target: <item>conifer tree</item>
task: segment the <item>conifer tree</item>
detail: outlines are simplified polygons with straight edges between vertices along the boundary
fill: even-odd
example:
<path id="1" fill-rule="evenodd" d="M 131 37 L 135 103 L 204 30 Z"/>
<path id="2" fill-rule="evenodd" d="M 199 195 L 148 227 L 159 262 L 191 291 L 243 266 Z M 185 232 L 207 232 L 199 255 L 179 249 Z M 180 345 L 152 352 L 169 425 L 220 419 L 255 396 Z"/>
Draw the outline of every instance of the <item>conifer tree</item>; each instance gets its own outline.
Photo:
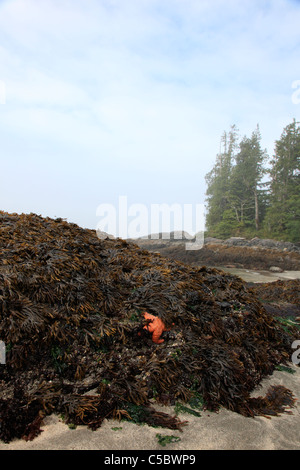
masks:
<path id="1" fill-rule="evenodd" d="M 270 169 L 266 170 L 267 154 L 261 147 L 261 137 L 258 125 L 250 138 L 245 136 L 238 145 L 237 141 L 238 135 L 236 126 L 232 126 L 229 133 L 224 132 L 221 141 L 221 148 L 213 168 L 206 176 L 207 188 L 207 216 L 206 220 L 207 232 L 210 236 L 226 237 L 239 235 L 250 236 L 262 234 L 271 238 L 300 242 L 300 128 L 294 119 L 292 123 L 285 127 L 279 140 L 275 141 L 275 154 L 270 163 Z M 269 175 L 270 180 L 266 182 L 262 181 L 265 175 Z"/>
<path id="2" fill-rule="evenodd" d="M 207 210 L 206 225 L 210 234 L 216 236 L 227 236 L 232 228 L 224 226 L 224 214 L 231 210 L 227 200 L 227 196 L 229 189 L 232 166 L 234 154 L 237 146 L 238 130 L 235 125 L 232 125 L 229 132 L 230 133 L 224 132 L 221 138 L 220 153 L 217 155 L 215 164 L 211 171 L 205 177 L 207 185 L 207 189 L 206 193 L 207 197 Z"/>
<path id="3" fill-rule="evenodd" d="M 258 231 L 260 227 L 260 218 L 262 210 L 263 201 L 262 194 L 264 190 L 261 185 L 263 177 L 265 173 L 264 164 L 267 158 L 266 151 L 262 150 L 260 141 L 262 141 L 258 124 L 256 129 L 252 134 L 251 139 L 245 136 L 240 143 L 239 147 L 239 151 L 235 157 L 235 165 L 232 169 L 230 180 L 230 185 L 227 198 L 235 213 L 236 219 L 239 223 L 240 227 L 251 227 Z"/>
<path id="4" fill-rule="evenodd" d="M 270 187 L 270 205 L 267 211 L 265 221 L 265 225 L 268 235 L 274 238 L 296 242 L 300 241 L 300 128 L 294 119 L 292 123 L 286 126 L 283 131 L 280 139 L 276 141 L 275 150 L 275 154 L 271 162 L 271 168 L 269 172 L 271 178 Z"/>

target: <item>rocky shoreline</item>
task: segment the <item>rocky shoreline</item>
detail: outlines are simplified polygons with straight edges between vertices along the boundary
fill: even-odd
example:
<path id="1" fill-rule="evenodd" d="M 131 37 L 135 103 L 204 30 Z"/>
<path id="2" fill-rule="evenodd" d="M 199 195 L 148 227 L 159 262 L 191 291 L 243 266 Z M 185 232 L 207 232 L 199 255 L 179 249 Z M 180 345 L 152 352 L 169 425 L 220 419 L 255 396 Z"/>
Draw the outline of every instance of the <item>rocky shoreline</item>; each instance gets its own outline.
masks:
<path id="1" fill-rule="evenodd" d="M 231 237 L 225 240 L 209 237 L 205 239 L 205 244 L 217 244 L 231 246 L 237 246 L 257 248 L 265 249 L 269 249 L 281 251 L 286 251 L 300 253 L 300 243 L 294 243 L 283 241 L 278 241 L 270 239 L 261 239 L 257 237 L 249 240 L 245 238 L 241 237 Z"/>
<path id="2" fill-rule="evenodd" d="M 232 237 L 225 240 L 209 237 L 205 238 L 203 247 L 198 250 L 186 250 L 186 241 L 193 242 L 193 240 L 183 235 L 181 238 L 176 238 L 170 234 L 169 238 L 159 238 L 153 239 L 150 234 L 149 237 L 130 240 L 142 248 L 152 252 L 158 252 L 164 256 L 196 266 L 203 265 L 212 267 L 217 266 L 225 266 L 235 268 L 239 268 L 263 270 L 268 270 L 275 272 L 300 270 L 300 244 L 275 240 L 254 238 L 250 240 L 239 237 Z"/>

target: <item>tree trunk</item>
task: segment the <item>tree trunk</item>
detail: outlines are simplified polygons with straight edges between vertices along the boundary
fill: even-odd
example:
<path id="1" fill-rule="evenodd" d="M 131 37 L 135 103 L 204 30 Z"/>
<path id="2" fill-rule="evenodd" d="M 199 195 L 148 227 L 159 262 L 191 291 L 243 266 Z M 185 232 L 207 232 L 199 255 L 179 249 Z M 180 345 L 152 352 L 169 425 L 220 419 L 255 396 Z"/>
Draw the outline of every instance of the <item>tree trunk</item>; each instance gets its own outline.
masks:
<path id="1" fill-rule="evenodd" d="M 236 219 L 239 223 L 240 219 L 239 221 L 239 216 L 237 207 L 234 206 L 234 208 L 236 216 Z"/>
<path id="2" fill-rule="evenodd" d="M 260 229 L 259 228 L 259 213 L 258 200 L 257 189 L 256 187 L 254 191 L 255 207 L 255 222 L 256 230 Z"/>

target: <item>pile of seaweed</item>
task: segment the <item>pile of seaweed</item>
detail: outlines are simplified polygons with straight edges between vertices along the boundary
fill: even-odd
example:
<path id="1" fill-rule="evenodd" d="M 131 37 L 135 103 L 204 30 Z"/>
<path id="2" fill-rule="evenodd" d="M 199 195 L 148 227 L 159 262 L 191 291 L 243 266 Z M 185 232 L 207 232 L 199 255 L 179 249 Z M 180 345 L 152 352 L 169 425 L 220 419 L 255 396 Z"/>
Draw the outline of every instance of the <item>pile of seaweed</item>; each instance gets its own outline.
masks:
<path id="1" fill-rule="evenodd" d="M 251 291 L 257 295 L 262 301 L 267 302 L 286 302 L 298 305 L 300 305 L 300 279 L 292 279 L 288 280 L 279 280 L 271 282 L 265 283 L 251 284 Z"/>
<path id="2" fill-rule="evenodd" d="M 246 416 L 279 414 L 295 404 L 293 394 L 281 386 L 271 388 L 265 397 L 251 398 L 250 394 L 266 375 L 270 375 L 278 364 L 290 362 L 292 333 L 287 333 L 275 319 L 267 313 L 255 295 L 249 292 L 241 279 L 212 268 L 196 268 L 142 249 L 121 239 L 98 239 L 96 232 L 59 219 L 44 218 L 34 214 L 10 214 L 0 211 L 0 338 L 6 346 L 6 363 L 0 365 L 0 438 L 7 443 L 14 438 L 33 439 L 40 431 L 40 426 L 45 415 L 52 413 L 64 415 L 66 423 L 85 424 L 96 430 L 105 418 L 134 419 L 153 425 L 179 429 L 184 425 L 178 417 L 156 411 L 153 402 L 169 405 L 201 397 L 206 408 L 217 410 L 222 406 Z M 163 333 L 164 343 L 154 344 L 151 335 L 144 327 L 146 322 L 143 314 L 147 312 L 160 318 L 170 330 Z"/>
<path id="3" fill-rule="evenodd" d="M 286 319 L 294 324 L 300 329 L 300 279 L 289 280 L 281 280 L 265 283 L 248 283 L 249 291 L 258 297 L 259 300 L 263 303 L 265 310 L 273 316 L 278 318 L 280 320 Z"/>

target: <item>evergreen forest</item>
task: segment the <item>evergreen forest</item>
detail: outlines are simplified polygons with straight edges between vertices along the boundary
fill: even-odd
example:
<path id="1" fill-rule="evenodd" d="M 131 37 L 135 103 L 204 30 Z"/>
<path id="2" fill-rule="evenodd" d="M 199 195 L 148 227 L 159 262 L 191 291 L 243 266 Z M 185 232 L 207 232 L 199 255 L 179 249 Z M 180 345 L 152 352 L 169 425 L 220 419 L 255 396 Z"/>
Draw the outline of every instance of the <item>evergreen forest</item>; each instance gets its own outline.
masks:
<path id="1" fill-rule="evenodd" d="M 229 131 L 222 134 L 220 144 L 220 151 L 217 155 L 215 163 L 212 169 L 205 177 L 207 187 L 206 192 L 206 235 L 224 239 L 232 236 L 270 238 L 277 240 L 289 241 L 295 243 L 300 241 L 300 130 L 299 123 L 295 120 L 284 128 L 280 137 L 275 143 L 273 156 L 269 157 L 267 151 L 261 147 L 261 136 L 258 124 L 251 136 L 244 136 L 240 141 L 239 132 L 235 124 L 231 126 Z"/>

